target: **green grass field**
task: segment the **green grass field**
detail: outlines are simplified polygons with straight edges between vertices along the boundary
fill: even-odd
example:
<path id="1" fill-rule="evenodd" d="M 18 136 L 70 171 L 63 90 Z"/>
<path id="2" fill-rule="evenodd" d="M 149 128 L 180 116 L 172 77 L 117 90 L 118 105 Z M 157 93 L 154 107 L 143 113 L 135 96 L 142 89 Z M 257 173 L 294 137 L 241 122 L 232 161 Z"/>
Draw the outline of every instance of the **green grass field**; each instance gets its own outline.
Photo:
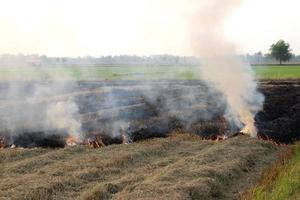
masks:
<path id="1" fill-rule="evenodd" d="M 22 80 L 43 79 L 47 78 L 51 79 L 55 78 L 59 79 L 84 80 L 146 80 L 152 79 L 157 80 L 166 79 L 195 80 L 199 79 L 200 75 L 198 67 L 172 66 L 85 66 L 81 67 L 4 67 L 0 68 L 0 80 Z M 258 79 L 300 79 L 300 66 L 255 66 L 253 69 Z"/>
<path id="2" fill-rule="evenodd" d="M 81 67 L 49 67 L 45 68 L 41 67 L 21 67 L 23 68 L 16 67 L 4 68 L 0 68 L 0 79 L 2 80 L 9 79 L 26 80 L 46 78 L 70 79 L 83 80 L 128 80 L 161 79 L 197 79 L 197 68 L 195 67 L 162 66 L 153 67 L 141 66 L 85 66 Z"/>
<path id="3" fill-rule="evenodd" d="M 300 199 L 300 144 L 296 144 L 292 152 L 282 155 L 280 162 L 275 163 L 273 167 L 269 169 L 264 173 L 260 182 L 257 186 L 253 187 L 246 196 L 246 197 L 241 199 L 248 200 L 278 200 L 293 199 L 297 200 Z"/>
<path id="4" fill-rule="evenodd" d="M 300 77 L 300 66 L 257 66 L 253 68 L 256 74 L 257 78 L 262 79 L 299 79 Z"/>

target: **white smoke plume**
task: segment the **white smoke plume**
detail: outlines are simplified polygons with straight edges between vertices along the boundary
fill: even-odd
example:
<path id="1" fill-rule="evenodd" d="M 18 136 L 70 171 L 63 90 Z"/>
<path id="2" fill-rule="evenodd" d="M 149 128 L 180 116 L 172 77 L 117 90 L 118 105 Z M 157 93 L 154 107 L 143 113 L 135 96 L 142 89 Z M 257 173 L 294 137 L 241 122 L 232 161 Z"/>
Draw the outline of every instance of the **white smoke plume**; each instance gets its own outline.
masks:
<path id="1" fill-rule="evenodd" d="M 255 81 L 253 72 L 250 66 L 242 62 L 238 59 L 235 44 L 226 39 L 223 29 L 223 24 L 224 20 L 233 10 L 241 4 L 241 0 L 211 0 L 205 2 L 205 5 L 201 4 L 195 15 L 193 17 L 191 25 L 191 29 L 192 48 L 196 55 L 200 57 L 202 62 L 201 67 L 201 73 L 202 77 L 207 83 L 212 85 L 219 91 L 223 93 L 227 105 L 225 117 L 232 126 L 239 129 L 243 132 L 256 138 L 257 132 L 254 119 L 255 115 L 262 107 L 264 99 L 262 95 L 257 90 L 257 84 Z"/>
<path id="2" fill-rule="evenodd" d="M 73 98 L 67 94 L 75 90 L 78 84 L 77 81 L 71 81 L 72 76 L 55 76 L 49 73 L 46 68 L 41 67 L 37 68 L 30 67 L 26 67 L 25 70 L 30 70 L 34 69 L 34 72 L 39 73 L 39 76 L 32 80 L 23 80 L 22 77 L 15 77 L 1 82 L 2 84 L 1 92 L 2 96 L 0 110 L 0 133 L 11 139 L 20 135 L 28 135 L 32 133 L 39 133 L 42 137 L 55 134 L 63 137 L 67 134 L 79 141 L 82 136 L 82 125 L 78 116 L 79 112 L 79 108 L 74 98 Z M 24 68 L 18 68 L 19 71 L 24 70 Z M 62 66 L 61 70 L 65 70 Z"/>
<path id="3" fill-rule="evenodd" d="M 81 124 L 75 117 L 78 113 L 78 108 L 74 100 L 69 99 L 71 100 L 57 102 L 50 105 L 47 110 L 47 127 L 50 127 L 63 130 L 67 130 L 68 134 L 73 137 L 79 140 L 81 136 Z"/>

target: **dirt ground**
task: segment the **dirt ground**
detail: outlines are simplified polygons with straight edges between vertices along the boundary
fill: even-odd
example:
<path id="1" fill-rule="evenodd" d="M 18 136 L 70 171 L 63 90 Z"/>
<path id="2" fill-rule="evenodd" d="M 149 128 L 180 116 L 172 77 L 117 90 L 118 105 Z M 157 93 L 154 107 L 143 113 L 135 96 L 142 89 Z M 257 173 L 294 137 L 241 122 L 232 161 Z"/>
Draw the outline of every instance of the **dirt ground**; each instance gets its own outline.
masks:
<path id="1" fill-rule="evenodd" d="M 200 137 L 187 134 L 172 133 L 168 138 L 159 138 L 142 141 L 131 144 L 112 145 L 99 149 L 92 149 L 82 146 L 78 146 L 59 149 L 6 149 L 0 150 L 0 199 L 113 199 L 214 199 L 235 199 L 258 179 L 262 170 L 271 164 L 286 147 L 280 147 L 266 141 L 254 139 L 244 136 L 240 136 L 224 141 L 217 142 L 209 141 L 203 141 Z"/>

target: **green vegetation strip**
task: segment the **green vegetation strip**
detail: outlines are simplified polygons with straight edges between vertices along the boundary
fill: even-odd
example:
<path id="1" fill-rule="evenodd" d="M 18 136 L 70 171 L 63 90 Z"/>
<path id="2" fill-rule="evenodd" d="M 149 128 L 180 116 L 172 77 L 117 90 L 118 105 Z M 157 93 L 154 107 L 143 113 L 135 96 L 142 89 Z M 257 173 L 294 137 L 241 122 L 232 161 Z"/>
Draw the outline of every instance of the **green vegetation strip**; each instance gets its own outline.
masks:
<path id="1" fill-rule="evenodd" d="M 253 67 L 255 73 L 257 77 L 257 78 L 262 79 L 300 79 L 300 66 L 257 66 Z"/>
<path id="2" fill-rule="evenodd" d="M 198 79 L 197 73 L 198 69 L 197 67 L 173 66 L 80 66 L 82 67 L 75 66 L 69 67 L 12 67 L 4 67 L 0 68 L 0 80 L 29 80 L 52 79 L 82 80 L 145 80 L 150 80 L 176 79 L 185 80 Z"/>
<path id="3" fill-rule="evenodd" d="M 29 80 L 52 79 L 77 80 L 168 80 L 172 79 L 181 80 L 198 80 L 201 78 L 200 67 L 182 66 L 79 66 L 72 66 L 66 67 L 0 67 L 0 80 Z M 300 79 L 300 66 L 254 66 L 253 69 L 255 74 L 258 79 Z"/>
<path id="4" fill-rule="evenodd" d="M 248 191 L 242 199 L 249 200 L 277 200 L 296 199 L 294 200 L 300 199 L 300 143 L 294 146 L 292 150 L 282 155 L 280 159 L 272 168 L 267 170 L 263 175 L 258 185 Z"/>

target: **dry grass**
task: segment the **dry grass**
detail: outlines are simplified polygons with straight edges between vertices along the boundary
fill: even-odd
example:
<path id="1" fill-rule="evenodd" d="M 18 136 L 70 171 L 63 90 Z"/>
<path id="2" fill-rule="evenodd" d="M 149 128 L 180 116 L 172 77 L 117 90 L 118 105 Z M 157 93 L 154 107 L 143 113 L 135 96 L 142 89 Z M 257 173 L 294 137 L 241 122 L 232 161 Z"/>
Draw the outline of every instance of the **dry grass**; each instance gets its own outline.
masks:
<path id="1" fill-rule="evenodd" d="M 128 145 L 114 145 L 99 149 L 91 149 L 81 146 L 71 147 L 63 149 L 52 150 L 48 149 L 0 150 L 1 165 L 0 172 L 0 199 L 80 199 L 85 200 L 106 199 L 234 199 L 239 197 L 240 192 L 245 191 L 250 185 L 256 181 L 263 169 L 275 160 L 284 147 L 279 147 L 264 141 L 249 138 L 245 136 L 241 136 L 222 142 L 203 141 L 198 137 L 185 134 L 175 134 L 167 138 L 153 139 Z"/>

